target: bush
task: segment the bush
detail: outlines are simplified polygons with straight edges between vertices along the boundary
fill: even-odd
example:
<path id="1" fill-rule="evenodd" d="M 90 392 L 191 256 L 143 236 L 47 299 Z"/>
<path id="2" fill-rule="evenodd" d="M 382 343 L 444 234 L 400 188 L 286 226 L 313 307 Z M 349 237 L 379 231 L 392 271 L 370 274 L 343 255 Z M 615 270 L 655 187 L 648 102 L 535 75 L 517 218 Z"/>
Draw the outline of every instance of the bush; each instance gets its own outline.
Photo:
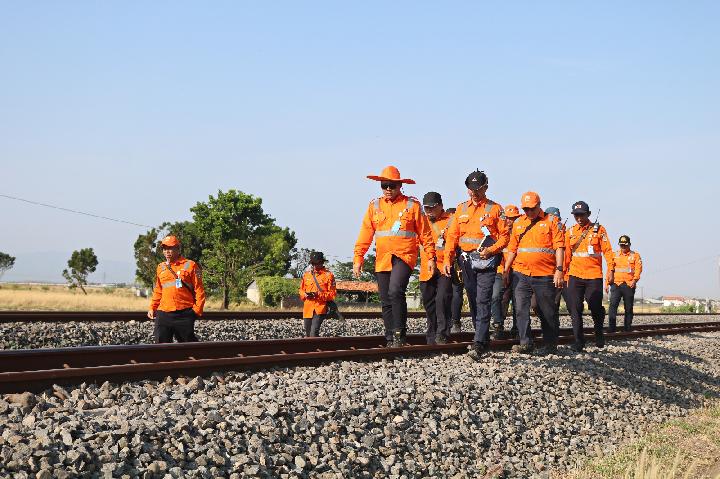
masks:
<path id="1" fill-rule="evenodd" d="M 691 304 L 685 304 L 678 306 L 665 306 L 661 308 L 661 312 L 666 313 L 695 313 L 695 306 Z"/>
<path id="2" fill-rule="evenodd" d="M 261 303 L 267 306 L 278 306 L 283 297 L 294 295 L 298 295 L 298 291 L 300 286 L 300 279 L 292 278 L 286 278 L 271 276 L 266 277 L 260 277 L 256 278 L 257 284 L 260 291 Z"/>

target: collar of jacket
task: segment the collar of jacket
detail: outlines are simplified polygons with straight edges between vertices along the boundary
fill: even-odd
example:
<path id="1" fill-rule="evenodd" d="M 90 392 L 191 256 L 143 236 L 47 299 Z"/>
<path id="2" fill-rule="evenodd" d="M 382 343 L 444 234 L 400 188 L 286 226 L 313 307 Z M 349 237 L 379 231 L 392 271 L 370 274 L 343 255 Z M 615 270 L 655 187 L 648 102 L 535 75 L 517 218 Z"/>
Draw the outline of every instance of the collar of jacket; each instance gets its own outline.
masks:
<path id="1" fill-rule="evenodd" d="M 435 223 L 442 220 L 450 218 L 451 215 L 446 211 L 445 210 L 441 216 L 442 217 L 436 218 L 434 221 L 430 219 L 431 223 Z"/>
<path id="2" fill-rule="evenodd" d="M 403 194 L 400 194 L 393 200 L 387 198 L 383 196 L 382 199 L 384 202 L 394 204 L 399 202 L 403 200 L 407 200 L 409 198 Z"/>
<path id="3" fill-rule="evenodd" d="M 181 256 L 175 261 L 169 264 L 171 265 L 177 265 L 184 264 L 187 260 L 187 259 Z M 168 264 L 168 263 L 169 262 L 165 261 L 166 264 Z"/>

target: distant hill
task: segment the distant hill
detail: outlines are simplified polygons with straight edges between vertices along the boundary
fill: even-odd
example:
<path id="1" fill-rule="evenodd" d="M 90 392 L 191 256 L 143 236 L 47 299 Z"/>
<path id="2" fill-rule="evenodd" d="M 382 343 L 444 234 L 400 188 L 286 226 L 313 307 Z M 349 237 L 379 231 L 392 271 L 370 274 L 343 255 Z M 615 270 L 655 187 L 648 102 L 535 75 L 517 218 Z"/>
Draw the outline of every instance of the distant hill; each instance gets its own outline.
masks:
<path id="1" fill-rule="evenodd" d="M 59 283 L 64 282 L 61 272 L 66 268 L 71 252 L 51 252 L 35 252 L 23 254 L 16 254 L 16 259 L 14 267 L 2 276 L 1 280 L 11 282 L 42 282 Z M 101 283 L 133 283 L 135 276 L 135 265 L 130 261 L 107 260 L 100 256 L 97 271 L 88 278 L 90 282 Z"/>

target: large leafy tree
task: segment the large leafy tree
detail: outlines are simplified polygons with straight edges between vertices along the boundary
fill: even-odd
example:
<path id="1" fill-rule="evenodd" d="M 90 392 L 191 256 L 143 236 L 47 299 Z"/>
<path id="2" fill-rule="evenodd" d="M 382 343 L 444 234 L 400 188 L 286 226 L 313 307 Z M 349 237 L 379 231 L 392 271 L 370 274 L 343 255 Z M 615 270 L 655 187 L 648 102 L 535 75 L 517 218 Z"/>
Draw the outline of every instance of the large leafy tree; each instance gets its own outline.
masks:
<path id="1" fill-rule="evenodd" d="M 4 252 L 0 252 L 0 277 L 4 276 L 4 273 L 11 269 L 14 265 L 16 258 Z"/>
<path id="2" fill-rule="evenodd" d="M 83 248 L 72 253 L 71 257 L 68 261 L 68 269 L 64 269 L 62 273 L 63 277 L 68 281 L 70 288 L 74 288 L 79 287 L 87 296 L 87 292 L 84 287 L 87 283 L 87 276 L 91 273 L 95 271 L 98 264 L 98 260 L 92 248 Z"/>
<path id="3" fill-rule="evenodd" d="M 207 202 L 198 202 L 192 209 L 195 229 L 204 246 L 203 255 L 204 281 L 211 287 L 217 288 L 222 294 L 224 308 L 228 308 L 231 296 L 239 297 L 244 295 L 245 290 L 257 275 L 280 276 L 287 273 L 297 240 L 293 232 L 286 228 L 282 228 L 276 225 L 274 219 L 263 211 L 261 199 L 235 190 L 225 192 L 219 191 L 216 197 L 210 195 Z"/>
<path id="4" fill-rule="evenodd" d="M 162 249 L 159 243 L 164 237 L 170 234 L 177 236 L 182 245 L 181 254 L 185 257 L 202 264 L 203 243 L 196 231 L 194 223 L 186 221 L 173 223 L 166 222 L 156 228 L 152 228 L 144 234 L 139 235 L 134 245 L 134 253 L 136 261 L 136 277 L 138 282 L 146 286 L 150 286 L 154 283 L 157 265 L 165 259 L 162 253 Z"/>
<path id="5" fill-rule="evenodd" d="M 335 276 L 336 280 L 347 281 L 355 281 L 356 279 L 353 275 L 353 261 L 343 262 L 336 261 L 330 268 Z M 373 253 L 367 254 L 364 261 L 363 266 L 359 280 L 362 281 L 375 281 L 375 270 L 376 256 L 373 250 Z"/>

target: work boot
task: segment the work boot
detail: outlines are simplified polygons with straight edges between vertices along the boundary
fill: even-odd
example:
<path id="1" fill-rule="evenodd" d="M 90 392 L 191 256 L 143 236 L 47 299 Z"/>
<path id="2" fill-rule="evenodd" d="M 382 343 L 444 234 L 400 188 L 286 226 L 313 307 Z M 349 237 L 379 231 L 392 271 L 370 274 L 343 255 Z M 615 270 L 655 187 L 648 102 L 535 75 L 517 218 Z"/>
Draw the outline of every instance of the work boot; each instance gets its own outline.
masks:
<path id="1" fill-rule="evenodd" d="M 458 321 L 454 321 L 451 330 L 451 334 L 457 334 L 461 333 L 461 323 L 458 319 Z"/>
<path id="2" fill-rule="evenodd" d="M 435 340 L 435 344 L 441 345 L 443 344 L 447 344 L 447 338 L 446 338 L 442 335 L 437 335 Z"/>
<path id="3" fill-rule="evenodd" d="M 483 343 L 474 343 L 474 344 L 468 355 L 470 358 L 478 362 L 481 358 L 489 353 L 489 349 L 487 345 Z"/>
<path id="4" fill-rule="evenodd" d="M 575 343 L 570 346 L 571 347 L 569 348 L 575 352 L 580 353 L 584 352 L 584 345 L 577 343 Z"/>
<path id="5" fill-rule="evenodd" d="M 400 331 L 395 331 L 394 334 L 394 347 L 402 347 L 407 345 L 407 343 L 406 338 L 402 336 L 402 332 Z"/>
<path id="6" fill-rule="evenodd" d="M 495 340 L 499 340 L 504 339 L 505 334 L 504 333 L 504 328 L 503 324 L 499 323 L 497 323 L 494 328 L 493 335 L 493 339 Z"/>
<path id="7" fill-rule="evenodd" d="M 524 354 L 531 354 L 533 350 L 533 346 L 531 342 L 527 344 L 520 344 L 514 345 L 511 349 L 512 352 Z"/>
<path id="8" fill-rule="evenodd" d="M 517 337 L 519 336 L 517 327 L 513 326 L 510 331 L 510 338 L 515 339 L 519 338 Z"/>
<path id="9" fill-rule="evenodd" d="M 557 354 L 557 344 L 555 343 L 548 343 L 538 350 L 539 355 Z"/>
<path id="10" fill-rule="evenodd" d="M 596 335 L 595 339 L 595 343 L 598 348 L 604 348 L 605 346 L 605 340 L 603 335 Z"/>

